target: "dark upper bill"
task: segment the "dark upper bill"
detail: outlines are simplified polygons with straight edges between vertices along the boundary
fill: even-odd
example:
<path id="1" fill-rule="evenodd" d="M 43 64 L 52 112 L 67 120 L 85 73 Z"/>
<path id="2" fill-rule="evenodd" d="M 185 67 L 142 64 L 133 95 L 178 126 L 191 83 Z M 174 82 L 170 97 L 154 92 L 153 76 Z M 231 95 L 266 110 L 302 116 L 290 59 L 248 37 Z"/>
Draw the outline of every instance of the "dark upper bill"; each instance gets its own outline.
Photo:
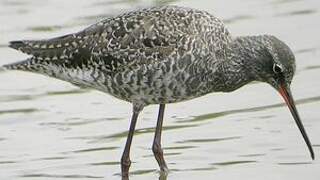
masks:
<path id="1" fill-rule="evenodd" d="M 307 145 L 310 152 L 311 157 L 314 161 L 314 152 L 312 146 L 305 130 L 303 125 L 301 121 L 297 110 L 292 96 L 289 87 L 283 85 L 282 84 L 278 90 L 281 95 L 284 99 L 291 112 L 294 119 L 305 141 Z"/>

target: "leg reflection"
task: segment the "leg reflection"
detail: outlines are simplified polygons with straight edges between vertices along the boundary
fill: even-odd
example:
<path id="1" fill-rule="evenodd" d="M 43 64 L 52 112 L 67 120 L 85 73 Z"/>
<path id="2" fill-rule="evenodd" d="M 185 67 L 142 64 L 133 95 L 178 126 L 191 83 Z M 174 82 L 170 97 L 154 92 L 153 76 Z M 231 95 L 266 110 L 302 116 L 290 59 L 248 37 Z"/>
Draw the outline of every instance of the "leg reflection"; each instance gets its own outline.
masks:
<path id="1" fill-rule="evenodd" d="M 167 180 L 168 172 L 160 171 L 160 173 L 159 180 Z"/>

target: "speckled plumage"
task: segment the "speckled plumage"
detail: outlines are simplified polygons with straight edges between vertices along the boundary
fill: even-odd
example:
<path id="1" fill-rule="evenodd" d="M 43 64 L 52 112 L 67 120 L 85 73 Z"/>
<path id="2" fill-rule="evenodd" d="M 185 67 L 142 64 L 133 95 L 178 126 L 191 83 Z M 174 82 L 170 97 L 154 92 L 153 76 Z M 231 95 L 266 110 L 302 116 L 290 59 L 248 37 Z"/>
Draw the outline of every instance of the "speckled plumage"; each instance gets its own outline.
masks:
<path id="1" fill-rule="evenodd" d="M 314 158 L 313 150 L 301 122 L 293 101 L 289 87 L 295 71 L 295 58 L 289 47 L 274 36 L 268 35 L 232 37 L 224 25 L 220 20 L 206 12 L 193 9 L 173 6 L 165 6 L 139 10 L 106 19 L 79 32 L 52 39 L 35 41 L 12 41 L 9 46 L 32 56 L 28 60 L 2 66 L 0 69 L 21 70 L 43 74 L 69 82 L 82 87 L 88 87 L 108 93 L 116 97 L 133 103 L 133 113 L 127 141 L 121 161 L 123 176 L 127 176 L 130 163 L 129 152 L 137 118 L 139 113 L 147 104 L 160 104 L 158 121 L 153 146 L 153 151 L 162 171 L 166 171 L 167 167 L 164 160 L 160 142 L 163 116 L 165 104 L 187 100 L 213 92 L 221 91 L 226 92 L 235 90 L 252 81 L 260 81 L 268 83 L 280 92 L 287 104 L 307 144 L 312 158 Z"/>
<path id="2" fill-rule="evenodd" d="M 123 14 L 112 18 L 108 18 L 77 33 L 47 40 L 33 41 L 19 41 L 11 42 L 11 47 L 18 49 L 25 53 L 32 55 L 27 61 L 7 66 L 8 69 L 24 70 L 43 74 L 70 82 L 77 85 L 97 89 L 110 94 L 118 98 L 131 102 L 144 105 L 177 102 L 194 98 L 215 91 L 231 91 L 254 79 L 248 76 L 244 76 L 243 64 L 237 65 L 239 54 L 235 54 L 232 45 L 238 43 L 237 38 L 233 39 L 224 25 L 220 20 L 206 12 L 193 9 L 173 6 L 165 6 L 144 9 Z M 252 53 L 252 48 L 257 48 L 253 44 L 263 46 L 262 42 L 256 42 L 256 37 L 248 40 L 247 53 Z"/>
<path id="3" fill-rule="evenodd" d="M 209 72 L 215 69 L 218 61 L 223 61 L 226 57 L 226 51 L 231 39 L 227 30 L 221 21 L 206 12 L 192 9 L 169 6 L 139 10 L 104 20 L 80 32 L 49 40 L 35 41 L 23 41 L 13 42 L 10 46 L 34 56 L 25 62 L 10 68 L 41 73 L 80 85 L 95 88 L 127 101 L 149 104 L 176 102 L 199 96 L 209 92 L 213 89 L 206 83 Z"/>

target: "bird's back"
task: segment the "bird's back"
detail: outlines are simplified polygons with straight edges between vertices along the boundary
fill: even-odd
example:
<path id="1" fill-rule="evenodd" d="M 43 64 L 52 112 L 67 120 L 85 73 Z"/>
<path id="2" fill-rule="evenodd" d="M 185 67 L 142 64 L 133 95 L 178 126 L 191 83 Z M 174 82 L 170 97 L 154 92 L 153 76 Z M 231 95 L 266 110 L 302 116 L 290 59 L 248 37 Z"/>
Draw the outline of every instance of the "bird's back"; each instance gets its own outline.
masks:
<path id="1" fill-rule="evenodd" d="M 35 41 L 13 41 L 9 46 L 16 49 L 33 56 L 25 61 L 7 66 L 7 69 L 14 69 L 30 71 L 44 74 L 77 84 L 92 87 L 104 85 L 106 87 L 110 87 L 113 83 L 111 79 L 115 79 L 113 86 L 118 86 L 117 83 L 130 82 L 134 77 L 136 81 L 140 79 L 144 82 L 148 81 L 148 86 L 154 85 L 155 77 L 149 76 L 156 76 L 160 73 L 161 79 L 176 76 L 179 71 L 184 73 L 178 76 L 186 76 L 181 80 L 177 80 L 179 84 L 185 83 L 190 78 L 207 70 L 209 63 L 225 60 L 226 54 L 226 50 L 231 39 L 228 31 L 220 20 L 206 12 L 193 9 L 173 6 L 164 6 L 138 10 L 103 20 L 79 32 L 52 39 Z M 144 83 L 140 82 L 135 82 L 135 87 Z M 117 97 L 123 96 L 118 93 Z M 122 76 L 121 81 L 118 76 Z M 144 70 L 141 72 L 136 69 Z M 161 68 L 161 72 L 157 72 Z M 109 92 L 113 90 L 105 90 Z"/>
<path id="2" fill-rule="evenodd" d="M 131 61 L 134 61 L 138 55 L 146 54 L 150 51 L 157 53 L 159 48 L 179 48 L 187 50 L 193 50 L 186 43 L 192 43 L 193 40 L 203 41 L 203 48 L 209 47 L 218 57 L 223 56 L 224 51 L 230 41 L 230 35 L 222 22 L 218 19 L 206 12 L 193 9 L 173 6 L 165 6 L 134 11 L 100 21 L 100 22 L 91 26 L 80 32 L 46 40 L 41 40 L 11 41 L 10 47 L 17 49 L 27 54 L 33 55 L 40 60 L 53 60 L 62 59 L 61 64 L 65 58 L 72 58 L 73 55 L 77 53 L 79 49 L 84 49 L 90 51 L 91 55 L 104 56 L 110 55 L 121 58 L 126 58 Z"/>

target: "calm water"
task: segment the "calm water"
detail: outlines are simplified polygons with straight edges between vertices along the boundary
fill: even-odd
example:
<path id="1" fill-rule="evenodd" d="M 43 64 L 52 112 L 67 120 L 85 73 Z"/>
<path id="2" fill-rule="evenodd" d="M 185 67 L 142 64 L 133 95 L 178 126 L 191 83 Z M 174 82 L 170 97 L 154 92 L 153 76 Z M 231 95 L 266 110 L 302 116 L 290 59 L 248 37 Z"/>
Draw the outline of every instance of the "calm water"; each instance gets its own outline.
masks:
<path id="1" fill-rule="evenodd" d="M 320 97 L 320 20 L 320 0 L 243 0 L 219 0 L 175 1 L 171 0 L 153 1 L 131 0 L 46 0 L 0 0 L 0 65 L 23 59 L 25 55 L 6 47 L 8 41 L 19 39 L 35 39 L 51 37 L 77 31 L 102 18 L 136 8 L 169 3 L 197 8 L 209 11 L 224 20 L 233 35 L 260 34 L 269 33 L 277 36 L 289 44 L 295 52 L 297 60 L 297 71 L 292 88 L 301 116 L 313 145 L 317 159 L 312 161 L 301 136 L 287 108 L 283 106 L 281 97 L 268 85 L 257 83 L 246 86 L 235 92 L 226 94 L 213 94 L 183 103 L 168 105 L 164 123 L 163 144 L 168 165 L 172 171 L 166 179 L 171 180 L 216 179 L 244 179 L 248 180 L 269 179 L 277 180 L 290 179 L 301 179 L 316 180 L 320 179 L 320 121 L 319 117 Z M 131 105 L 99 92 L 83 90 L 64 82 L 33 74 L 20 72 L 0 73 L 0 179 L 30 180 L 65 179 L 120 179 L 120 171 L 119 160 L 125 143 L 131 109 Z M 145 108 L 137 125 L 137 132 L 134 138 L 131 152 L 133 161 L 130 179 L 137 180 L 159 179 L 158 167 L 151 150 L 154 127 L 156 123 L 157 105 Z"/>

